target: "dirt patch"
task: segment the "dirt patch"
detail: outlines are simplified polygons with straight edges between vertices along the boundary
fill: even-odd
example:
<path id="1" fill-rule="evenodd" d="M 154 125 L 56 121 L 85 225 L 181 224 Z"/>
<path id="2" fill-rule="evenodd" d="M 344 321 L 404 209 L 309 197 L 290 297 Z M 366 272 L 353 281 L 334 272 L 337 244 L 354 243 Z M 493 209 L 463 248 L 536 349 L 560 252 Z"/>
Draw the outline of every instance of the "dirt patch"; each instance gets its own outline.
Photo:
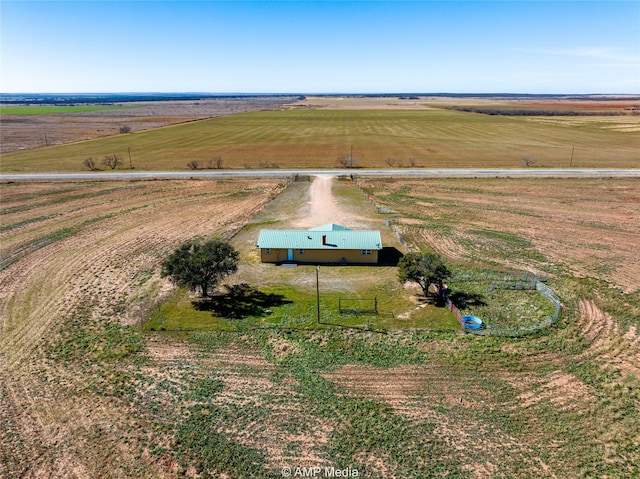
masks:
<path id="1" fill-rule="evenodd" d="M 217 377 L 223 380 L 225 387 L 212 403 L 224 409 L 244 408 L 250 410 L 259 411 L 254 419 L 243 421 L 240 427 L 226 427 L 223 431 L 229 438 L 249 447 L 266 451 L 267 466 L 274 468 L 291 466 L 292 462 L 310 467 L 327 465 L 320 451 L 329 441 L 329 435 L 336 426 L 327 420 L 316 419 L 304 432 L 295 432 L 281 426 L 296 420 L 303 421 L 306 413 L 305 406 L 291 388 L 291 381 L 275 383 L 269 379 L 275 370 L 275 366 L 266 360 L 258 350 L 232 348 L 221 349 L 212 354 L 207 354 L 204 362 L 208 370 L 216 371 Z M 299 346 L 282 338 L 273 338 L 270 342 L 276 357 L 281 359 L 299 351 Z M 292 456 L 292 450 L 301 452 Z"/>
<path id="2" fill-rule="evenodd" d="M 426 228 L 419 227 L 403 226 L 402 233 L 408 241 L 414 244 L 427 244 L 432 247 L 435 251 L 447 258 L 454 260 L 463 262 L 468 259 L 469 251 L 461 244 L 456 239 L 451 233 L 446 233 Z"/>
<path id="3" fill-rule="evenodd" d="M 424 369 L 417 366 L 400 366 L 393 368 L 385 369 L 352 365 L 347 365 L 335 371 L 321 374 L 325 378 L 338 384 L 345 388 L 351 393 L 359 393 L 372 398 L 381 399 L 398 411 L 411 416 L 415 415 L 411 402 L 419 395 L 428 376 L 424 373 Z"/>
<path id="4" fill-rule="evenodd" d="M 289 356 L 299 354 L 301 350 L 299 344 L 282 338 L 272 338 L 268 341 L 272 349 L 272 353 L 276 359 L 280 360 L 289 357 Z"/>
<path id="5" fill-rule="evenodd" d="M 514 387 L 527 390 L 518 396 L 518 408 L 522 407 L 526 408 L 544 403 L 545 407 L 549 404 L 561 411 L 576 409 L 585 410 L 595 399 L 594 392 L 589 389 L 583 382 L 573 375 L 558 370 L 543 379 L 525 374 L 521 375 L 505 376 Z"/>

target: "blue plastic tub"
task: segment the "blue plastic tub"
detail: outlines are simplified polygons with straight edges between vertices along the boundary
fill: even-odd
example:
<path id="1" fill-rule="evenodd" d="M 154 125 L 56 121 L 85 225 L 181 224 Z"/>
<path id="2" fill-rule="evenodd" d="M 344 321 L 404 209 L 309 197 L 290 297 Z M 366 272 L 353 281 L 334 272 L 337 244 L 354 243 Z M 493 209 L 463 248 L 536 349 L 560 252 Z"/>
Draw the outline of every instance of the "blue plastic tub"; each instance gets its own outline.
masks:
<path id="1" fill-rule="evenodd" d="M 484 329 L 486 326 L 481 319 L 475 316 L 463 316 L 462 321 L 465 329 L 469 329 L 474 330 Z"/>

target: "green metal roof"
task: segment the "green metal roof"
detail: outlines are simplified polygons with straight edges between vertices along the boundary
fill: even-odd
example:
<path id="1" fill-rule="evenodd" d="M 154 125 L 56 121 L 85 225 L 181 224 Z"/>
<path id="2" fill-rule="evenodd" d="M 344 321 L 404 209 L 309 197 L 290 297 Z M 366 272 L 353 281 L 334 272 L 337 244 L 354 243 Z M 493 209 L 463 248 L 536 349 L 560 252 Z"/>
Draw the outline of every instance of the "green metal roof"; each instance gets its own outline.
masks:
<path id="1" fill-rule="evenodd" d="M 270 230 L 264 229 L 260 231 L 256 246 L 260 248 L 279 249 L 327 249 L 332 250 L 337 249 L 360 250 L 382 250 L 382 245 L 380 232 L 371 230 L 353 230 L 342 227 L 343 229 L 320 230 L 316 229 L 308 230 Z M 323 245 L 323 236 L 325 240 Z"/>
<path id="2" fill-rule="evenodd" d="M 310 229 L 309 231 L 354 231 L 350 228 L 349 228 L 339 225 L 333 223 L 329 223 L 321 226 Z"/>

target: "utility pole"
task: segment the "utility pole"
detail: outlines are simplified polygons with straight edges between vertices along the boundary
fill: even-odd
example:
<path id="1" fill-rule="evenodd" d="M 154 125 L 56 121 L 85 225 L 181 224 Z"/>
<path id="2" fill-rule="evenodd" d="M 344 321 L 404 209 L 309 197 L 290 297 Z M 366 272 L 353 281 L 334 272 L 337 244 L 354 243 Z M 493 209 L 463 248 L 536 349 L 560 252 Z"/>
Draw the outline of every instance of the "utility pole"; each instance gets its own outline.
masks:
<path id="1" fill-rule="evenodd" d="M 130 169 L 133 169 L 131 156 L 130 147 L 128 147 L 128 154 L 130 162 Z"/>
<path id="2" fill-rule="evenodd" d="M 572 167 L 572 163 L 573 159 L 575 146 L 572 146 L 572 150 L 570 162 L 570 167 Z"/>
<path id="3" fill-rule="evenodd" d="M 320 301 L 319 280 L 319 273 L 320 267 L 321 266 L 317 265 L 316 272 L 316 282 L 317 302 L 317 323 L 320 324 Z"/>

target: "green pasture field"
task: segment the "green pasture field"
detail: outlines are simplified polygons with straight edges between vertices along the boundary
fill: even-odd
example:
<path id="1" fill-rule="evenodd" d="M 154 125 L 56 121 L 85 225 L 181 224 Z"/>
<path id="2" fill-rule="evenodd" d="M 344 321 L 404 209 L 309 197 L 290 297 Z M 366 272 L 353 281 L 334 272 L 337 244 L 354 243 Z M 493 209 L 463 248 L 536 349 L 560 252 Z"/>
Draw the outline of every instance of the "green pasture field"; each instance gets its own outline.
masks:
<path id="1" fill-rule="evenodd" d="M 2 155 L 1 172 L 84 171 L 83 160 L 89 157 L 99 159 L 115 153 L 127 158 L 130 150 L 134 167 L 138 170 L 186 170 L 189 162 L 197 160 L 205 164 L 221 156 L 224 168 L 334 168 L 338 166 L 337 158 L 350 155 L 351 147 L 358 167 L 377 168 L 408 166 L 431 168 L 465 168 L 470 167 L 521 168 L 523 156 L 534 156 L 538 161 L 536 167 L 600 167 L 632 168 L 640 166 L 640 117 L 629 116 L 584 118 L 570 117 L 500 117 L 440 109 L 422 111 L 376 110 L 349 111 L 320 110 L 263 111 L 228 116 L 61 146 L 49 147 Z"/>
<path id="2" fill-rule="evenodd" d="M 35 106 L 4 106 L 0 107 L 0 114 L 5 115 L 39 115 L 65 113 L 77 113 L 97 111 L 130 109 L 136 107 L 126 106 L 114 106 L 110 105 L 96 106 L 81 106 L 77 105 L 69 106 L 45 106 L 37 105 Z"/>

